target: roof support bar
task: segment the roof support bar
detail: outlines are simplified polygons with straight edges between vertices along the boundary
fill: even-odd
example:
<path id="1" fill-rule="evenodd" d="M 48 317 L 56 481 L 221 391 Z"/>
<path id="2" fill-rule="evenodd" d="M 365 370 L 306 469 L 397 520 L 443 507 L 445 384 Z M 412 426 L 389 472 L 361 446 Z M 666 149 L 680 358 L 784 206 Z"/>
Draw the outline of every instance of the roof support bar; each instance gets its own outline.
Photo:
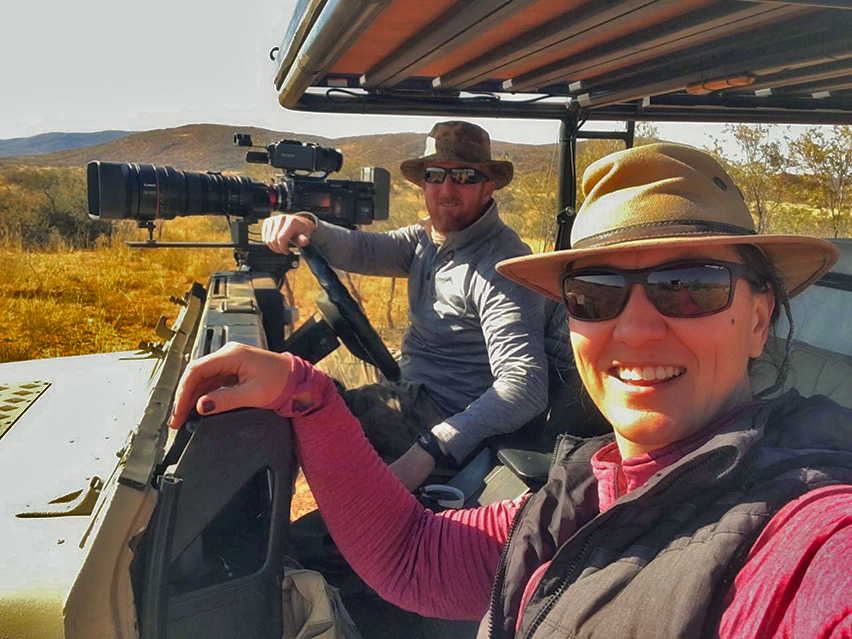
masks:
<path id="1" fill-rule="evenodd" d="M 740 109 L 751 112 L 755 115 L 775 109 L 806 110 L 822 113 L 811 113 L 817 119 L 828 119 L 830 111 L 836 111 L 840 119 L 829 121 L 825 123 L 852 123 L 852 113 L 842 113 L 852 109 L 852 96 L 841 95 L 816 99 L 809 96 L 776 96 L 760 97 L 748 95 L 735 95 L 714 94 L 702 96 L 683 94 L 657 96 L 651 99 L 651 106 L 661 109 L 687 107 L 693 109 L 697 106 L 711 108 L 720 107 L 727 109 Z"/>
<path id="2" fill-rule="evenodd" d="M 727 7 L 712 6 L 648 28 L 558 61 L 504 82 L 504 90 L 522 92 L 570 80 L 572 76 L 582 75 L 587 77 L 601 73 L 593 69 L 602 65 L 616 63 L 621 67 L 639 63 L 701 44 L 735 30 L 740 31 L 784 18 L 803 11 L 795 7 L 766 7 L 744 4 L 732 4 Z"/>
<path id="3" fill-rule="evenodd" d="M 845 9 L 847 10 L 852 9 L 852 0 L 740 0 L 747 2 L 766 4 L 774 4 L 797 5 L 826 8 Z"/>
<path id="4" fill-rule="evenodd" d="M 785 88 L 773 93 L 773 95 L 800 95 L 817 94 L 825 92 L 831 92 L 842 91 L 852 89 L 852 73 L 845 76 L 802 84 Z"/>
<path id="5" fill-rule="evenodd" d="M 678 0 L 630 0 L 619 2 L 611 0 L 594 0 L 562 15 L 541 26 L 446 74 L 433 80 L 433 87 L 443 89 L 468 88 L 484 78 L 498 76 L 502 70 L 530 57 L 541 55 L 565 46 L 568 41 L 579 36 L 591 37 L 603 30 L 609 30 L 641 18 L 646 14 L 655 13 L 678 4 Z"/>
<path id="6" fill-rule="evenodd" d="M 327 0 L 298 0 L 293 19 L 288 27 L 278 53 L 274 59 L 278 66 L 274 80 L 274 85 L 279 88 L 290 69 L 303 43 L 305 38 L 313 27 Z M 296 16 L 300 16 L 299 21 L 295 20 Z"/>
<path id="7" fill-rule="evenodd" d="M 577 139 L 603 139 L 622 140 L 627 148 L 633 148 L 635 129 L 635 122 L 629 121 L 624 131 L 584 131 L 580 128 L 585 124 L 574 117 L 562 118 L 559 133 L 559 155 L 557 205 L 557 236 L 555 246 L 556 250 L 570 249 L 570 235 L 576 215 L 578 180 L 577 169 Z"/>
<path id="8" fill-rule="evenodd" d="M 660 67 L 634 76 L 629 80 L 608 76 L 592 83 L 593 90 L 576 98 L 578 104 L 584 108 L 604 106 L 671 92 L 684 89 L 691 84 L 715 78 L 743 74 L 756 74 L 765 73 L 781 65 L 789 67 L 795 64 L 806 64 L 824 59 L 835 51 L 841 51 L 848 48 L 848 25 L 839 25 L 836 29 L 800 34 L 796 34 L 796 25 L 786 23 L 784 27 L 773 27 L 773 42 L 760 48 L 745 50 L 732 50 L 726 42 L 720 43 L 716 55 L 709 51 L 698 50 L 683 53 Z M 712 67 L 706 66 L 704 60 L 724 60 Z M 697 57 L 697 62 L 689 62 Z"/>
<path id="9" fill-rule="evenodd" d="M 633 132 L 630 125 L 628 129 L 624 131 L 589 131 L 579 130 L 575 136 L 579 139 L 591 139 L 614 140 L 623 140 L 628 147 L 632 147 L 633 141 Z M 634 125 L 633 121 L 627 124 Z"/>
<path id="10" fill-rule="evenodd" d="M 848 45 L 844 30 L 852 27 L 852 20 L 839 21 L 836 15 L 829 16 L 822 15 L 804 22 L 796 17 L 781 23 L 766 25 L 745 34 L 736 34 L 702 45 L 680 50 L 651 62 L 629 66 L 584 80 L 583 87 L 584 92 L 612 87 L 620 87 L 640 76 L 647 82 L 663 77 L 669 78 L 702 68 L 719 61 L 730 64 L 732 58 L 741 58 L 743 54 L 743 40 L 748 39 L 752 56 L 760 55 L 768 48 L 781 49 L 781 43 L 786 43 L 791 55 L 778 65 L 766 68 L 750 67 L 749 74 L 764 75 L 834 61 L 849 54 Z"/>
<path id="11" fill-rule="evenodd" d="M 741 88 L 725 90 L 724 94 L 737 94 L 748 93 L 768 89 L 774 90 L 789 86 L 852 74 L 852 51 L 845 54 L 836 62 L 801 67 L 763 76 L 751 85 Z"/>
<path id="12" fill-rule="evenodd" d="M 576 164 L 577 136 L 580 124 L 575 118 L 566 118 L 561 121 L 559 132 L 559 139 L 557 209 L 557 234 L 555 248 L 559 250 L 570 247 L 570 235 L 576 213 L 577 195 L 577 168 Z"/>
<path id="13" fill-rule="evenodd" d="M 474 39 L 535 2 L 537 0 L 480 0 L 476 2 L 459 2 L 426 27 L 420 35 L 407 42 L 361 77 L 361 86 L 368 88 L 392 86 L 413 75 L 416 70 L 442 57 L 452 50 Z"/>
<path id="14" fill-rule="evenodd" d="M 753 96 L 659 96 L 646 106 L 635 103 L 614 105 L 591 111 L 580 109 L 576 111 L 578 117 L 590 121 L 624 121 L 628 120 L 668 122 L 756 122 L 802 124 L 852 124 L 852 96 L 844 95 L 819 100 L 810 98 L 779 98 L 772 104 Z M 420 96 L 416 99 L 401 99 L 388 96 L 328 97 L 322 94 L 305 93 L 293 109 L 301 111 L 385 115 L 421 115 L 437 117 L 482 117 L 561 120 L 572 112 L 561 102 L 514 102 L 507 100 L 477 100 L 461 101 Z"/>
<path id="15" fill-rule="evenodd" d="M 643 107 L 637 104 L 619 104 L 590 111 L 580 110 L 578 116 L 599 121 L 623 121 L 630 118 L 638 121 L 669 122 L 745 123 L 802 124 L 852 124 L 852 95 L 841 94 L 822 100 L 809 98 L 801 100 L 799 104 L 787 102 L 783 108 L 776 105 L 733 105 L 722 103 L 711 105 L 694 100 L 680 100 L 696 96 L 663 96 L 653 99 L 651 105 Z"/>
<path id="16" fill-rule="evenodd" d="M 391 0 L 329 0 L 308 34 L 279 89 L 279 103 L 286 108 L 292 108 L 307 88 L 327 71 L 384 9 Z"/>

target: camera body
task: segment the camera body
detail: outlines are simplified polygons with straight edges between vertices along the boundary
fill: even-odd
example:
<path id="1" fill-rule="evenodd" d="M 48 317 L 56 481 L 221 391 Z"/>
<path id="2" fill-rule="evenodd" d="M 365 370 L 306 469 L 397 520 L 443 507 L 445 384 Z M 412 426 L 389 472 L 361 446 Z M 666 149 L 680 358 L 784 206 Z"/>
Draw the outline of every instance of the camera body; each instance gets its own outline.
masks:
<path id="1" fill-rule="evenodd" d="M 322 172 L 327 175 L 341 170 L 343 162 L 343 155 L 339 150 L 315 144 L 294 140 L 284 139 L 266 146 L 266 153 L 260 152 L 247 152 L 246 161 L 252 163 L 267 163 L 288 173 L 293 173 L 300 171 L 311 173 Z M 238 146 L 253 146 L 251 137 L 247 134 L 235 133 L 233 142 Z"/>
<path id="2" fill-rule="evenodd" d="M 361 181 L 327 179 L 327 175 L 342 168 L 343 156 L 339 150 L 294 140 L 282 140 L 267 146 L 265 151 L 248 151 L 246 161 L 253 163 L 267 163 L 284 172 L 276 183 L 257 182 L 242 176 L 227 176 L 213 172 L 203 173 L 178 170 L 168 166 L 93 161 L 87 165 L 88 201 L 89 216 L 95 219 L 132 219 L 148 225 L 155 220 L 197 215 L 227 215 L 253 222 L 277 212 L 310 211 L 322 220 L 345 227 L 368 224 L 375 220 L 389 219 L 390 173 L 381 167 L 364 168 Z M 253 146 L 250 135 L 237 133 L 233 138 L 238 146 Z"/>

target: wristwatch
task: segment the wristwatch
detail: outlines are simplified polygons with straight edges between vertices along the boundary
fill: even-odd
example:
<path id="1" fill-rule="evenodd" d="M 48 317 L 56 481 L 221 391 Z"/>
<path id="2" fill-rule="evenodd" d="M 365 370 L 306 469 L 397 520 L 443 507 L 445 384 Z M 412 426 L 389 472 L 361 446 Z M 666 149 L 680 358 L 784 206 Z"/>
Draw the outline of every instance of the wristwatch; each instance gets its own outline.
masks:
<path id="1" fill-rule="evenodd" d="M 431 456 L 437 462 L 446 456 L 440 446 L 436 437 L 431 432 L 427 431 L 418 435 L 415 443 Z"/>

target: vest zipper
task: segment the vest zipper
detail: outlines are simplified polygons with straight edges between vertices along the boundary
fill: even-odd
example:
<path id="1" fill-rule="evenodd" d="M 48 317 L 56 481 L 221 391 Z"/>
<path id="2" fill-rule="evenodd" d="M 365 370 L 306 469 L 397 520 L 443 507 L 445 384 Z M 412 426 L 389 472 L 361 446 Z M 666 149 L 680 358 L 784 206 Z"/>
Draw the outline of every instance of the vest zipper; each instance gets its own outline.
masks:
<path id="1" fill-rule="evenodd" d="M 548 471 L 548 479 L 556 463 L 556 454 L 560 445 L 562 441 L 565 437 L 565 433 L 561 433 L 557 435 L 554 447 L 552 453 Z"/>
<path id="2" fill-rule="evenodd" d="M 549 598 L 546 604 L 539 612 L 535 618 L 528 632 L 524 635 L 524 639 L 530 639 L 535 633 L 546 617 L 553 608 L 560 597 L 576 579 L 578 575 L 579 569 L 585 562 L 585 556 L 593 545 L 593 541 L 595 541 L 602 535 L 599 529 L 587 538 L 572 565 L 554 593 Z M 613 520 L 616 521 L 618 518 L 614 516 Z"/>
<path id="3" fill-rule="evenodd" d="M 602 535 L 602 528 L 597 529 L 586 540 L 577 556 L 556 590 L 549 598 L 545 605 L 536 616 L 528 632 L 524 634 L 524 639 L 531 639 L 548 614 L 553 608 L 560 597 L 576 579 L 580 568 L 585 562 L 585 556 L 593 545 Z M 718 452 L 712 454 L 704 461 L 683 473 L 678 479 L 682 481 L 686 477 L 710 463 L 716 460 L 720 453 Z M 674 483 L 659 493 L 658 498 L 666 494 L 673 488 Z M 621 517 L 622 512 L 612 516 L 612 523 L 615 524 Z"/>
<path id="4" fill-rule="evenodd" d="M 507 560 L 511 543 L 522 519 L 524 513 L 532 499 L 531 495 L 521 506 L 516 515 L 510 527 L 506 542 L 503 547 L 492 587 L 490 607 L 489 624 L 489 638 L 494 639 L 495 635 L 495 628 L 499 625 L 494 621 L 498 613 L 500 597 L 503 589 L 507 564 Z M 502 609 L 500 609 L 500 626 L 503 622 L 503 616 Z"/>

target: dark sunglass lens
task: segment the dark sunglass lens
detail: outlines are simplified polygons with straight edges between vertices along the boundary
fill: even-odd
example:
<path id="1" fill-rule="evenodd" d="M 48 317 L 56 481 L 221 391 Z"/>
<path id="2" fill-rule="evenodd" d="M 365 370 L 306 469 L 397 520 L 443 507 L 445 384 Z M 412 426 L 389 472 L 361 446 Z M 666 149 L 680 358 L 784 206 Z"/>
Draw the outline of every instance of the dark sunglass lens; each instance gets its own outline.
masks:
<path id="1" fill-rule="evenodd" d="M 723 309 L 728 303 L 731 290 L 731 274 L 728 268 L 720 265 L 708 264 L 704 265 L 664 268 L 650 273 L 647 280 L 648 293 L 653 303 L 662 314 L 674 317 L 688 317 L 712 313 Z"/>
<path id="2" fill-rule="evenodd" d="M 460 185 L 471 184 L 479 182 L 478 176 L 479 172 L 475 169 L 471 168 L 454 168 L 450 170 L 451 177 L 453 182 Z"/>
<path id="3" fill-rule="evenodd" d="M 443 182 L 445 178 L 446 174 L 446 169 L 439 167 L 427 167 L 424 171 L 424 180 L 428 183 L 439 184 Z"/>
<path id="4" fill-rule="evenodd" d="M 616 316 L 620 310 L 625 296 L 625 281 L 622 276 L 614 273 L 577 273 L 566 276 L 563 281 L 563 296 L 569 316 L 579 320 L 594 321 L 605 320 Z"/>

